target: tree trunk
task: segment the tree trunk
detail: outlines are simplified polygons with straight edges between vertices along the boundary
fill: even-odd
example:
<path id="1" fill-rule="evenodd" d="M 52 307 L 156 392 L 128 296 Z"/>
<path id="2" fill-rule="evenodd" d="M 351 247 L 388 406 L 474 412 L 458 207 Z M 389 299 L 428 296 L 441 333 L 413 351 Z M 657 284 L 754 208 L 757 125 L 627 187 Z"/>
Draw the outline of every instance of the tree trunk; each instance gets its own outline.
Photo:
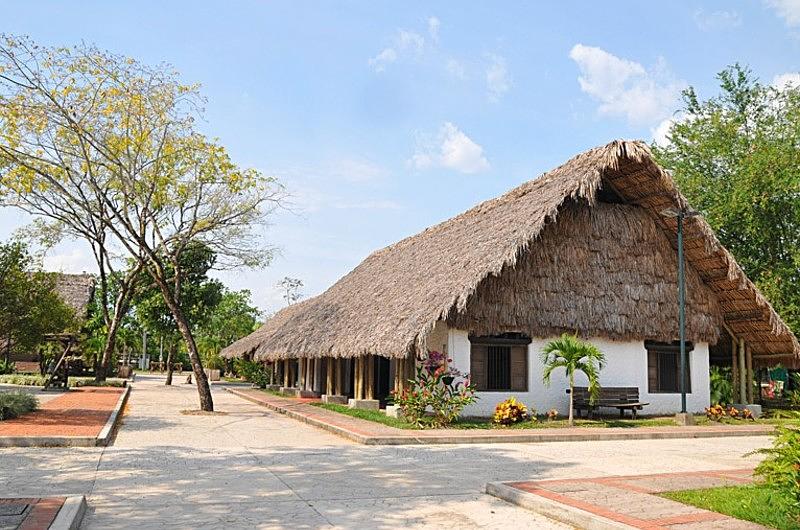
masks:
<path id="1" fill-rule="evenodd" d="M 99 366 L 95 366 L 95 381 L 105 381 L 108 373 L 110 360 L 115 348 L 117 335 L 124 316 L 127 311 L 132 293 L 132 285 L 141 271 L 142 266 L 139 264 L 132 269 L 128 271 L 123 279 L 120 287 L 120 291 L 115 301 L 113 314 L 107 323 L 108 329 L 106 341 L 103 349 L 102 356 Z M 108 296 L 103 295 L 103 299 L 106 300 Z"/>
<path id="2" fill-rule="evenodd" d="M 213 411 L 213 401 L 208 380 L 204 371 L 194 338 L 187 320 L 164 279 L 160 278 L 153 274 L 154 279 L 162 292 L 166 303 L 175 320 L 182 337 L 186 345 L 190 361 L 195 377 L 197 390 L 199 395 L 200 409 L 204 411 Z"/>
<path id="3" fill-rule="evenodd" d="M 569 383 L 570 387 L 569 411 L 568 423 L 569 427 L 574 425 L 573 407 L 574 401 L 574 379 L 571 374 Z"/>
<path id="4" fill-rule="evenodd" d="M 174 355 L 177 348 L 177 344 L 174 340 L 169 343 L 167 358 L 167 375 L 165 385 L 172 385 Z"/>

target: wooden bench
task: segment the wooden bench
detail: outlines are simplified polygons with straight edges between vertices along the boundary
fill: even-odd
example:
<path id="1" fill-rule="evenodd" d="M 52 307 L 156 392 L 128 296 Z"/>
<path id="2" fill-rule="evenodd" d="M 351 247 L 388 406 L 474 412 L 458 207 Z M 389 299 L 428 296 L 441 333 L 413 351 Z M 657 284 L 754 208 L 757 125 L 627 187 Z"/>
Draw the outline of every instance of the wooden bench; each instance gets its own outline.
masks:
<path id="1" fill-rule="evenodd" d="M 601 387 L 598 398 L 590 405 L 590 395 L 588 387 L 574 387 L 574 400 L 573 405 L 580 418 L 581 416 L 581 411 L 586 410 L 589 417 L 591 417 L 593 411 L 599 408 L 618 408 L 621 417 L 625 416 L 625 410 L 631 410 L 634 420 L 637 416 L 637 412 L 650 403 L 640 402 L 639 395 L 639 389 L 636 387 Z"/>

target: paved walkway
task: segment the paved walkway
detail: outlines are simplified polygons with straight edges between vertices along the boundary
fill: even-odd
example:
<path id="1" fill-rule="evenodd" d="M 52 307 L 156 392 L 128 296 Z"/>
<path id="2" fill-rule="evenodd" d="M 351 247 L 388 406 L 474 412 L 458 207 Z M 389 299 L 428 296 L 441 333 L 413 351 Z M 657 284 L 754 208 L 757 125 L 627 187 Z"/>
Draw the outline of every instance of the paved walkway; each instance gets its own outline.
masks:
<path id="1" fill-rule="evenodd" d="M 487 482 L 545 480 L 754 467 L 758 458 L 741 456 L 770 442 L 768 436 L 719 439 L 578 442 L 538 444 L 486 444 L 423 446 L 364 446 L 304 424 L 213 387 L 216 409 L 227 414 L 187 415 L 180 411 L 198 408 L 196 389 L 188 385 L 163 386 L 163 376 L 137 376 L 117 438 L 113 446 L 88 448 L 0 448 L 0 496 L 32 497 L 86 495 L 89 508 L 82 528 L 94 529 L 137 528 L 263 528 L 512 528 L 563 529 L 567 527 L 483 493 Z"/>
<path id="2" fill-rule="evenodd" d="M 115 407 L 123 390 L 122 388 L 100 387 L 74 388 L 40 404 L 39 410 L 12 420 L 0 421 L 0 437 L 54 436 L 78 436 L 97 437 L 103 428 Z"/>
<path id="3" fill-rule="evenodd" d="M 627 428 L 623 427 L 605 428 L 580 427 L 566 428 L 508 429 L 440 429 L 418 430 L 400 429 L 375 422 L 352 417 L 309 404 L 317 400 L 280 397 L 257 389 L 230 387 L 230 392 L 249 401 L 257 403 L 295 419 L 334 433 L 356 442 L 371 445 L 446 444 L 485 443 L 531 443 L 577 441 L 689 438 L 715 438 L 745 436 L 762 436 L 774 432 L 774 426 L 759 424 L 697 426 L 681 427 L 676 426 Z"/>
<path id="4" fill-rule="evenodd" d="M 709 488 L 746 484 L 752 482 L 752 469 L 708 471 L 561 480 L 527 481 L 504 484 L 519 492 L 524 492 L 522 497 L 489 487 L 503 498 L 535 504 L 537 499 L 543 499 L 542 507 L 551 501 L 568 508 L 567 513 L 573 513 L 578 510 L 634 528 L 651 530 L 668 529 L 685 530 L 698 529 L 752 530 L 765 529 L 760 525 L 740 520 L 661 497 L 656 494 L 672 491 Z"/>

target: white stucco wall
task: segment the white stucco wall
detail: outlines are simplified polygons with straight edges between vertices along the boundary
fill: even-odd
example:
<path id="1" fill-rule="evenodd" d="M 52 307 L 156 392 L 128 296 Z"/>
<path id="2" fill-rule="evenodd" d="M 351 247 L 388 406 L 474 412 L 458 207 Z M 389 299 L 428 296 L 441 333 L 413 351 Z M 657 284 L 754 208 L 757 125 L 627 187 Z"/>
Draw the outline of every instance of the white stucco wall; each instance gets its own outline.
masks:
<path id="1" fill-rule="evenodd" d="M 601 386 L 635 386 L 639 388 L 641 402 L 650 402 L 640 413 L 644 415 L 671 414 L 680 410 L 680 394 L 649 394 L 648 388 L 647 352 L 642 341 L 619 342 L 601 338 L 588 339 L 605 354 L 607 363 L 600 375 Z M 528 349 L 528 392 L 478 392 L 479 401 L 465 410 L 465 415 L 480 416 L 491 416 L 496 404 L 512 396 L 541 413 L 555 407 L 562 415 L 568 413 L 568 395 L 564 392 L 568 386 L 562 369 L 554 373 L 550 387 L 545 387 L 542 381 L 543 366 L 540 359 L 540 353 L 549 339 L 534 338 Z M 709 355 L 707 343 L 698 343 L 689 355 L 692 393 L 687 394 L 687 409 L 691 412 L 702 412 L 709 404 Z M 470 368 L 470 344 L 467 330 L 448 330 L 448 352 L 458 370 L 467 373 Z M 580 373 L 575 381 L 577 386 L 586 386 L 587 381 Z M 616 413 L 615 409 L 603 409 L 602 413 Z"/>

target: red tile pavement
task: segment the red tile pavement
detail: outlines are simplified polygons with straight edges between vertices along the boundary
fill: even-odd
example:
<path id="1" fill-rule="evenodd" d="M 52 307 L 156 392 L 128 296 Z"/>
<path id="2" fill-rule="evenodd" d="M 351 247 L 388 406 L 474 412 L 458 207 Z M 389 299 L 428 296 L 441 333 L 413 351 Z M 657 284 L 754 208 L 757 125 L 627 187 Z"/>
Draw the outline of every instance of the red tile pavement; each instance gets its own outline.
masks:
<path id="1" fill-rule="evenodd" d="M 719 487 L 739 483 L 752 483 L 752 469 L 734 470 L 689 472 L 631 476 L 623 476 L 516 482 L 504 484 L 530 495 L 536 496 L 635 528 L 651 530 L 671 528 L 692 524 L 692 528 L 701 528 L 706 521 L 715 527 L 736 528 L 763 528 L 759 525 L 734 519 L 719 513 L 692 507 L 654 495 L 659 492 L 692 489 L 702 480 L 702 487 Z"/>
<path id="2" fill-rule="evenodd" d="M 6 498 L 0 499 L 0 504 L 11 505 L 32 505 L 29 511 L 16 530 L 44 530 L 48 529 L 55 519 L 66 499 L 63 497 L 51 497 L 49 498 Z"/>
<path id="3" fill-rule="evenodd" d="M 73 389 L 58 397 L 43 403 L 38 411 L 14 419 L 0 422 L 0 437 L 9 436 L 98 436 L 112 413 L 124 389 L 108 387 L 84 387 Z"/>
<path id="4" fill-rule="evenodd" d="M 699 426 L 681 427 L 677 426 L 622 428 L 597 428 L 587 427 L 520 429 L 440 429 L 421 430 L 399 429 L 382 424 L 349 416 L 312 405 L 317 399 L 303 399 L 277 396 L 257 389 L 247 389 L 226 387 L 228 391 L 241 397 L 321 428 L 326 429 L 361 443 L 375 444 L 386 443 L 394 444 L 405 443 L 415 444 L 426 443 L 474 443 L 572 441 L 611 439 L 738 436 L 743 435 L 766 435 L 774 432 L 774 426 L 760 424 Z"/>

